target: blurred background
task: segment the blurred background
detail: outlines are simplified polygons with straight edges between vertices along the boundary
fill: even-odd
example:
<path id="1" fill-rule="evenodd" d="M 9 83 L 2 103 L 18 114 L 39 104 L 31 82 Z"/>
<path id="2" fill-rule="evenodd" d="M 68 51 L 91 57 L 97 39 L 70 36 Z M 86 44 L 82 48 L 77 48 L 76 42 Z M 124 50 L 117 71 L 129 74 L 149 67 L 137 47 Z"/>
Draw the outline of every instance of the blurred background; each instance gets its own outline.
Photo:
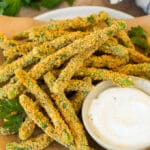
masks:
<path id="1" fill-rule="evenodd" d="M 48 11 L 54 10 L 55 9 L 68 7 L 75 6 L 87 6 L 85 5 L 92 6 L 102 6 L 111 8 L 122 11 L 134 16 L 141 16 L 146 15 L 142 9 L 136 5 L 134 0 L 123 0 L 120 2 L 116 4 L 110 4 L 110 1 L 108 0 L 1 0 L 0 3 L 0 14 L 11 15 L 15 15 L 21 17 L 33 17 Z M 113 1 L 119 1 L 117 0 L 110 0 Z M 148 1 L 150 0 L 146 0 Z M 46 8 L 47 7 L 49 8 Z"/>

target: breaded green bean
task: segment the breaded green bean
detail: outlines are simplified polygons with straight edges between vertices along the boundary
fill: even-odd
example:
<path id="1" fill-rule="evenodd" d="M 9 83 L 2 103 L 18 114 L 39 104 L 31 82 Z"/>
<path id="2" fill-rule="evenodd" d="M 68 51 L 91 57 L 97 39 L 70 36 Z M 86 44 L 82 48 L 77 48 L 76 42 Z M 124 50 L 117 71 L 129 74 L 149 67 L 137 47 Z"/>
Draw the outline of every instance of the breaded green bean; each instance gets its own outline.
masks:
<path id="1" fill-rule="evenodd" d="M 119 44 L 117 45 L 109 45 L 106 43 L 100 48 L 100 52 L 101 51 L 107 54 L 110 54 L 121 57 L 121 59 L 124 59 L 127 63 L 129 60 L 129 58 L 133 61 L 137 63 L 148 62 L 150 62 L 150 58 L 149 58 L 146 56 L 145 56 L 139 52 L 132 48 L 127 48 Z"/>
<path id="2" fill-rule="evenodd" d="M 8 64 L 1 70 L 0 71 L 0 83 L 4 82 L 8 80 L 14 75 L 14 71 L 18 68 L 23 68 L 33 63 L 38 62 L 39 58 L 35 57 L 34 56 L 33 52 L 32 52 L 27 55 L 25 55 L 25 56 L 18 59 L 10 64 Z"/>
<path id="3" fill-rule="evenodd" d="M 5 51 L 3 51 L 3 55 L 10 61 L 11 61 L 18 57 L 19 56 L 25 55 L 26 54 L 33 49 L 33 47 L 38 45 L 38 43 L 34 42 L 27 42 L 19 45 L 15 45 L 17 46 L 10 48 Z"/>
<path id="4" fill-rule="evenodd" d="M 6 84 L 0 88 L 0 100 L 2 100 L 6 98 L 7 98 L 7 90 L 12 87 L 12 85 L 16 83 L 17 80 L 16 77 L 12 77 L 9 82 L 10 83 Z"/>
<path id="5" fill-rule="evenodd" d="M 5 50 L 12 47 L 16 46 L 18 43 L 17 41 L 8 39 L 3 33 L 0 33 L 0 48 L 3 50 Z"/>
<path id="6" fill-rule="evenodd" d="M 68 83 L 68 85 L 65 90 L 66 91 L 90 91 L 92 88 L 92 86 L 85 81 L 79 80 L 72 80 L 74 79 L 70 80 Z"/>
<path id="7" fill-rule="evenodd" d="M 128 48 L 129 56 L 130 56 L 130 60 L 136 63 L 139 63 L 150 62 L 150 58 L 139 52 L 134 49 L 130 48 Z"/>
<path id="8" fill-rule="evenodd" d="M 23 32 L 25 31 L 18 33 L 12 36 L 14 37 L 11 37 L 15 40 L 19 40 L 17 41 L 22 40 L 27 40 L 28 41 L 29 34 L 27 33 L 29 32 Z"/>
<path id="9" fill-rule="evenodd" d="M 54 39 L 63 35 L 66 35 L 70 32 L 62 30 L 58 30 L 52 31 L 54 30 L 50 31 L 46 31 L 42 32 L 41 30 L 40 34 L 37 30 L 33 30 L 33 31 L 29 33 L 29 40 L 34 41 L 36 41 L 37 43 L 37 41 L 41 43 L 42 42 L 54 40 Z"/>
<path id="10" fill-rule="evenodd" d="M 9 100 L 10 99 L 15 99 L 18 95 L 19 97 L 19 94 L 23 92 L 25 88 L 24 89 L 24 85 L 23 87 L 21 83 L 17 81 L 17 82 L 11 85 L 9 83 L 9 88 L 7 89 L 6 94 Z"/>
<path id="11" fill-rule="evenodd" d="M 73 147 L 75 146 L 69 144 L 72 144 L 71 139 L 70 139 L 71 137 L 65 133 L 67 132 L 66 131 L 63 127 L 63 133 L 60 134 L 61 127 L 58 131 L 58 129 L 53 127 L 50 122 L 48 118 L 43 115 L 34 104 L 32 100 L 28 97 L 25 95 L 21 95 L 20 98 L 20 102 L 25 111 L 30 118 L 32 118 L 33 121 L 48 135 L 53 139 L 67 147 L 71 148 L 69 149 L 74 149 Z"/>
<path id="12" fill-rule="evenodd" d="M 58 78 L 55 82 L 52 88 L 52 92 L 55 93 L 57 93 L 57 91 L 65 91 L 63 90 L 67 87 L 68 83 L 68 82 L 72 77 L 78 68 L 80 68 L 80 66 L 82 66 L 85 59 L 91 56 L 93 52 L 94 54 L 95 50 L 95 49 L 92 50 L 88 49 L 90 50 L 87 49 L 86 51 L 82 51 L 82 52 L 74 56 L 68 63 L 64 69 L 63 69 L 58 77 Z"/>
<path id="13" fill-rule="evenodd" d="M 88 143 L 82 126 L 72 106 L 70 101 L 66 98 L 64 94 L 60 94 L 61 91 L 59 91 L 59 94 L 57 94 L 53 93 L 53 85 L 55 84 L 54 82 L 54 78 L 53 76 L 50 72 L 44 76 L 44 79 L 50 90 L 53 94 L 51 95 L 54 99 L 57 106 L 60 112 L 62 113 L 63 117 L 69 126 L 71 130 L 74 137 L 74 138 L 76 145 L 76 149 L 84 150 L 89 149 L 88 147 Z"/>
<path id="14" fill-rule="evenodd" d="M 117 68 L 117 71 L 121 73 L 131 75 L 140 76 L 144 76 L 148 78 L 150 78 L 150 63 L 143 63 L 139 64 L 128 64 L 124 66 Z"/>
<path id="15" fill-rule="evenodd" d="M 71 102 L 76 113 L 78 114 L 80 111 L 84 100 L 87 95 L 92 89 L 93 87 L 91 78 L 87 77 L 83 79 L 86 84 L 87 87 L 92 87 L 88 89 L 89 88 L 85 88 L 81 89 L 81 87 L 73 97 L 72 96 Z"/>
<path id="16" fill-rule="evenodd" d="M 76 80 L 70 80 L 70 81 L 67 88 L 66 87 L 66 91 L 78 91 L 76 95 L 74 97 L 71 102 L 72 102 L 72 104 L 74 107 L 76 113 L 78 114 L 79 110 L 80 111 L 82 104 L 83 101 L 85 97 L 92 88 L 93 87 L 90 81 L 88 80 L 87 82 L 87 79 L 84 79 L 84 81 Z M 51 90 L 51 89 L 56 78 L 54 76 L 51 72 L 48 72 L 48 73 L 44 75 L 44 79 L 50 90 Z"/>
<path id="17" fill-rule="evenodd" d="M 129 49 L 127 49 L 131 60 L 134 62 L 139 63 L 150 62 L 150 58 L 147 57 L 140 53 L 141 52 L 136 51 L 134 46 L 129 37 L 125 31 L 120 31 L 117 35 L 117 36 L 122 44 L 128 48 Z"/>
<path id="18" fill-rule="evenodd" d="M 78 32 L 74 32 L 76 33 L 71 33 L 67 35 L 62 36 L 58 38 L 57 39 L 50 42 L 46 42 L 44 43 L 40 46 L 34 49 L 32 53 L 28 54 L 29 55 L 26 57 L 31 58 L 29 57 L 28 57 L 30 54 L 34 55 L 33 59 L 32 60 L 34 63 L 34 57 L 42 58 L 50 54 L 51 52 L 52 54 L 52 49 L 58 49 L 63 47 L 69 44 L 75 40 L 79 38 L 84 36 L 87 33 Z M 9 96 L 12 100 L 12 96 L 10 95 L 14 95 L 15 92 L 17 96 L 19 92 L 20 94 L 20 90 L 21 92 L 23 88 L 21 88 L 19 87 L 20 83 L 16 83 L 16 86 L 12 87 L 12 85 L 9 85 L 6 87 L 10 88 L 9 95 L 11 96 Z M 0 92 L 0 99 L 4 98 L 6 97 L 5 90 L 1 89 L 2 92 Z M 63 53 L 61 56 L 62 57 L 64 57 Z M 22 58 L 26 58 L 25 56 Z"/>
<path id="19" fill-rule="evenodd" d="M 82 125 L 77 116 L 73 107 L 71 103 L 66 97 L 64 93 L 59 92 L 59 93 L 55 94 L 57 93 L 52 94 L 52 96 L 56 104 L 64 119 L 68 125 L 71 130 L 73 136 L 75 141 L 76 147 L 76 149 L 84 150 L 88 150 L 90 149 L 88 145 L 88 142 L 86 138 L 85 132 Z"/>
<path id="20" fill-rule="evenodd" d="M 134 85 L 134 83 L 132 79 L 128 76 L 121 73 L 115 72 L 108 70 L 104 69 L 88 68 L 82 67 L 76 72 L 75 76 L 87 77 L 91 77 L 93 81 L 94 80 L 108 80 L 112 82 L 114 84 L 121 87 L 130 87 Z"/>
<path id="21" fill-rule="evenodd" d="M 36 48 L 35 47 L 35 52 L 36 54 L 39 53 L 38 57 L 42 58 L 48 56 L 49 54 L 50 49 L 53 49 L 58 50 L 70 44 L 76 40 L 82 38 L 86 35 L 88 34 L 88 32 L 84 32 L 76 31 L 78 32 L 73 32 L 66 35 L 62 35 L 61 37 L 56 38 L 56 39 L 49 42 L 48 41 L 43 43 L 42 45 Z"/>
<path id="22" fill-rule="evenodd" d="M 56 79 L 56 78 L 51 71 L 47 72 L 43 77 L 44 81 L 47 85 L 51 93 L 51 91 L 53 86 Z"/>
<path id="23" fill-rule="evenodd" d="M 59 76 L 57 80 L 56 80 L 52 89 L 52 92 L 57 93 L 57 91 L 63 91 L 65 87 L 66 85 L 67 87 L 67 83 L 71 78 L 74 74 L 76 70 L 81 66 L 83 65 L 83 61 L 89 57 L 96 51 L 98 47 L 96 47 L 96 44 L 99 45 L 99 47 L 103 44 L 111 37 L 115 34 L 115 30 L 112 30 L 113 28 L 112 29 L 108 31 L 105 33 L 105 28 L 104 31 L 103 29 L 104 33 L 101 33 L 102 36 L 103 34 L 103 39 L 101 39 L 98 43 L 98 44 L 95 41 L 96 41 L 95 37 L 91 38 L 91 41 L 89 43 L 93 43 L 95 42 L 95 48 L 87 49 L 89 48 L 83 49 L 82 50 L 82 51 L 71 59 L 67 65 L 62 71 Z M 98 35 L 99 37 L 100 35 L 100 34 Z M 88 41 L 86 42 L 88 43 Z M 78 65 L 78 68 L 77 67 Z"/>
<path id="24" fill-rule="evenodd" d="M 53 94 L 52 95 L 59 110 L 62 114 L 62 115 L 69 126 L 71 130 L 74 137 L 77 148 L 77 149 L 84 150 L 89 149 L 87 140 L 82 126 L 77 116 L 76 115 L 75 111 L 69 100 L 66 98 L 63 92 L 66 87 L 68 82 L 74 74 L 74 73 L 82 64 L 84 59 L 90 56 L 94 51 L 87 51 L 86 55 L 83 54 L 85 54 L 84 50 L 82 53 L 76 55 L 71 59 L 67 65 L 60 74 L 58 78 L 53 85 L 54 86 L 50 89 Z M 50 85 L 51 87 L 51 83 L 50 81 Z M 48 82 L 47 85 L 49 84 Z"/>
<path id="25" fill-rule="evenodd" d="M 88 82 L 90 81 L 84 80 L 86 81 L 81 80 L 73 79 L 69 81 L 68 80 L 68 85 L 65 90 L 66 91 L 68 92 L 73 91 L 90 91 L 93 87 L 91 83 Z M 47 84 L 49 89 L 50 89 L 51 92 L 52 90 L 52 88 L 54 84 L 56 79 L 54 75 L 53 76 L 52 72 L 49 72 L 45 74 L 43 78 L 44 78 L 45 83 Z"/>
<path id="26" fill-rule="evenodd" d="M 82 104 L 83 101 L 86 96 L 91 89 L 92 87 L 91 82 L 86 80 L 85 78 L 85 81 L 77 80 L 70 80 L 70 83 L 69 83 L 67 88 L 66 91 L 78 91 L 71 101 L 76 113 L 78 114 L 79 110 L 80 111 Z M 49 84 L 48 83 L 49 87 L 50 89 L 51 87 L 49 86 L 52 86 L 54 81 L 55 81 L 55 79 L 54 75 L 50 72 L 48 72 L 45 76 L 44 74 L 44 78 L 47 84 L 48 82 Z M 26 124 L 30 126 L 26 128 L 29 129 L 29 127 L 33 125 L 34 123 L 31 119 L 30 121 L 28 117 L 25 121 L 27 120 L 28 121 L 24 124 Z M 25 135 L 24 137 L 23 135 L 23 139 L 29 135 L 28 134 L 29 133 L 33 133 L 31 132 L 33 131 L 29 131 L 27 134 L 28 135 L 27 136 Z M 23 127 L 22 130 L 23 134 L 25 132 Z M 18 145 L 20 145 L 19 143 Z M 31 122 L 31 125 L 30 124 Z M 19 130 L 20 132 L 20 129 Z"/>
<path id="27" fill-rule="evenodd" d="M 78 80 L 70 80 L 67 87 L 66 87 L 65 91 L 69 92 L 72 91 L 77 91 L 77 93 L 73 97 L 71 101 L 71 102 L 76 113 L 78 114 L 80 110 L 84 99 L 87 95 L 89 92 L 90 91 L 91 91 L 93 87 L 91 83 L 90 83 L 85 80 L 86 81 Z M 52 88 L 55 81 L 55 79 L 53 78 L 56 78 L 52 75 L 53 74 L 49 72 L 45 75 L 44 76 L 44 80 L 48 86 L 50 90 L 50 92 Z"/>
<path id="28" fill-rule="evenodd" d="M 85 50 L 84 52 L 84 50 L 79 54 L 72 59 L 71 60 L 65 69 L 63 70 L 58 79 L 57 79 L 55 84 L 53 88 L 59 90 L 60 90 L 64 88 L 65 87 L 64 85 L 67 85 L 67 81 L 69 81 L 70 80 L 72 76 L 75 72 L 77 68 L 76 66 L 78 66 L 78 68 L 82 65 L 84 60 L 90 56 L 91 54 L 95 52 L 95 49 L 91 50 L 90 49 L 88 50 L 89 49 Z M 107 41 L 107 42 L 116 43 L 116 39 L 112 38 L 110 38 L 112 39 Z M 54 87 L 56 86 L 57 84 L 57 87 Z M 70 78 L 69 76 L 70 74 Z M 63 84 L 62 83 L 63 81 Z M 59 86 L 59 89 L 58 88 Z"/>
<path id="29" fill-rule="evenodd" d="M 114 68 L 118 67 L 122 65 L 125 65 L 126 63 L 125 61 L 120 58 L 116 56 L 108 55 L 104 55 L 100 56 L 92 56 L 85 60 L 84 63 L 85 66 L 90 67 L 102 68 L 103 67 L 110 68 Z"/>
<path id="30" fill-rule="evenodd" d="M 26 140 L 31 137 L 31 136 L 33 133 L 35 129 L 36 125 L 32 119 L 30 119 L 27 115 L 26 117 L 23 123 L 22 122 L 20 129 L 19 127 L 18 135 L 21 140 Z M 39 103 L 40 102 L 36 101 L 34 103 L 37 108 L 39 108 Z"/>
<path id="31" fill-rule="evenodd" d="M 134 46 L 131 41 L 129 37 L 125 31 L 123 30 L 119 32 L 118 31 L 117 38 L 119 39 L 120 43 L 127 47 L 127 48 L 131 48 L 134 49 Z"/>
<path id="32" fill-rule="evenodd" d="M 72 19 L 60 20 L 54 21 L 50 21 L 49 24 L 43 25 L 39 27 L 35 27 L 27 31 L 22 32 L 18 34 L 15 37 L 14 35 L 14 39 L 22 38 L 27 37 L 27 34 L 29 37 L 29 33 L 30 33 L 34 31 L 38 31 L 40 35 L 41 31 L 43 33 L 45 31 L 60 30 L 60 29 L 62 30 L 66 30 L 71 29 L 75 30 L 79 29 L 78 30 L 86 28 L 95 24 L 98 24 L 104 21 L 108 18 L 108 14 L 104 12 L 101 12 L 97 14 L 93 14 L 89 16 L 84 18 L 78 17 Z"/>
<path id="33" fill-rule="evenodd" d="M 65 145 L 68 143 L 68 144 L 73 145 L 73 139 L 68 127 L 63 120 L 60 115 L 56 108 L 54 107 L 53 103 L 49 97 L 47 95 L 37 84 L 35 80 L 34 80 L 30 77 L 23 70 L 19 69 L 20 70 L 16 70 L 15 74 L 19 81 L 20 82 L 34 95 L 39 102 L 42 107 L 44 108 L 48 115 L 51 119 L 54 125 L 55 129 L 56 130 L 57 130 L 59 136 L 61 136 L 62 140 L 67 143 Z M 69 137 L 68 141 L 64 141 L 68 138 Z M 64 133 L 64 129 L 65 131 L 67 133 Z"/>
<path id="34" fill-rule="evenodd" d="M 129 60 L 129 54 L 127 48 L 119 44 L 112 44 L 112 41 L 108 40 L 107 42 L 102 45 L 99 49 L 99 51 L 101 51 L 107 54 L 109 54 L 120 57 L 120 58 L 126 62 L 130 61 Z"/>
<path id="35" fill-rule="evenodd" d="M 76 79 L 68 81 L 68 85 L 65 90 L 66 91 L 68 92 L 73 91 L 81 91 L 81 93 L 83 93 L 84 96 L 86 92 L 87 93 L 93 88 L 92 84 L 89 80 L 85 79 L 83 80 L 85 81 L 79 80 L 74 80 Z M 53 76 L 52 72 L 49 72 L 44 75 L 44 80 L 46 84 L 47 84 L 49 89 L 50 89 L 51 92 L 53 87 L 53 86 L 56 79 L 54 75 Z M 75 101 L 74 101 L 72 101 L 72 105 L 75 106 L 77 105 L 73 103 L 75 102 L 76 103 Z M 79 108 L 79 107 L 77 108 L 73 108 L 76 110 L 80 109 Z"/>
<path id="36" fill-rule="evenodd" d="M 21 143 L 15 143 L 17 142 L 10 143 L 6 145 L 6 150 L 42 150 L 46 148 L 49 144 L 53 142 L 53 139 L 52 139 L 48 136 L 45 134 L 42 134 L 38 135 L 39 136 L 33 138 L 26 141 L 22 141 Z"/>
<path id="37" fill-rule="evenodd" d="M 41 44 L 37 42 L 31 43 L 32 44 L 28 43 L 27 45 L 23 44 L 17 47 L 18 48 L 13 48 L 9 49 L 6 51 L 4 51 L 4 55 L 9 59 L 12 60 L 17 57 L 20 56 L 24 55 L 28 53 L 30 51 L 36 46 L 36 49 L 38 49 L 40 54 L 42 54 L 42 50 L 43 51 L 43 55 L 40 56 L 40 57 L 47 54 L 44 53 L 45 49 L 47 50 L 50 49 L 59 49 L 71 43 L 75 40 L 80 38 L 89 33 L 85 33 L 78 31 L 77 32 L 73 32 L 66 34 L 68 35 L 63 35 L 51 41 L 45 41 L 45 42 Z"/>
<path id="38" fill-rule="evenodd" d="M 81 39 L 79 39 L 75 41 L 71 44 L 66 47 L 59 50 L 54 53 L 55 54 L 50 55 L 44 59 L 42 60 L 32 68 L 29 72 L 29 74 L 32 78 L 37 79 L 41 77 L 44 74 L 56 66 L 58 67 L 68 59 L 76 54 L 84 51 L 89 50 L 95 51 L 96 50 L 105 42 L 112 36 L 117 33 L 121 30 L 125 28 L 126 25 L 124 21 L 117 21 L 117 22 L 112 25 L 112 26 L 96 32 L 94 32 L 89 35 L 88 35 Z M 11 99 L 15 98 L 20 91 L 16 90 L 15 93 L 13 88 L 9 89 L 8 88 L 7 94 L 10 99 Z M 21 88 L 21 84 L 16 83 L 15 85 L 14 83 L 14 88 L 19 89 Z"/>
<path id="39" fill-rule="evenodd" d="M 76 71 L 76 70 L 82 66 L 84 60 L 90 56 L 93 52 L 92 49 L 91 51 L 87 51 L 85 56 L 85 52 L 74 56 L 68 63 L 66 66 L 61 72 L 54 84 L 52 88 L 52 92 L 54 93 L 58 93 L 59 90 L 59 92 L 61 91 L 62 93 L 67 86 L 68 84 L 68 82 L 72 77 Z"/>
<path id="40" fill-rule="evenodd" d="M 26 55 L 18 59 L 10 64 L 6 65 L 1 71 L 0 69 L 0 83 L 6 81 L 14 74 L 14 70 L 16 70 L 18 68 L 23 68 L 38 61 L 40 57 L 41 58 L 51 54 L 52 53 L 58 48 L 60 48 L 60 47 L 68 44 L 73 41 L 77 38 L 83 37 L 86 34 L 79 32 L 75 33 L 74 33 L 68 36 L 68 38 L 65 36 L 61 37 L 57 39 L 55 40 L 57 41 L 52 41 L 52 45 L 51 42 L 44 44 L 38 48 L 38 47 L 34 49 Z"/>
<path id="41" fill-rule="evenodd" d="M 36 125 L 35 124 L 29 117 L 26 117 L 25 121 L 22 123 L 20 128 L 19 129 L 18 134 L 20 139 L 22 140 L 26 140 L 31 136 L 34 131 Z"/>
<path id="42" fill-rule="evenodd" d="M 90 91 L 92 87 L 91 86 L 89 83 L 88 85 L 86 81 L 78 80 L 74 80 L 76 79 L 68 81 L 68 85 L 65 90 L 66 91 L 68 92 L 73 91 L 81 91 L 85 90 L 86 91 Z M 52 73 L 53 72 L 49 72 L 44 75 L 44 80 L 45 82 L 48 86 L 50 90 L 51 91 L 55 82 L 56 78 L 55 77 Z"/>
<path id="43" fill-rule="evenodd" d="M 83 102 L 85 98 L 90 91 L 77 91 L 77 92 L 73 97 L 71 100 L 71 102 L 76 113 L 77 113 L 78 115 L 81 110 Z"/>
<path id="44" fill-rule="evenodd" d="M 85 58 L 90 56 L 90 53 L 91 55 L 93 51 L 88 51 L 88 54 L 84 55 L 82 53 L 75 56 L 70 61 L 66 67 L 60 74 L 58 78 L 53 85 L 54 86 L 50 89 L 53 94 L 52 95 L 52 96 L 54 99 L 59 110 L 62 114 L 65 120 L 69 126 L 72 131 L 73 135 L 75 139 L 75 144 L 76 142 L 77 149 L 84 150 L 89 149 L 87 140 L 84 132 L 80 122 L 76 115 L 76 114 L 71 104 L 68 99 L 67 99 L 63 93 L 61 94 L 59 93 L 63 92 L 63 91 L 68 84 L 67 83 L 71 78 L 73 76 L 77 66 L 80 67 L 80 63 L 82 66 L 82 63 Z M 50 85 L 51 87 L 52 83 L 50 80 Z M 49 85 L 48 81 L 47 84 L 48 85 Z M 78 132 L 77 130 L 78 127 Z M 75 127 L 74 125 L 75 123 Z M 85 56 L 87 57 L 84 57 Z"/>

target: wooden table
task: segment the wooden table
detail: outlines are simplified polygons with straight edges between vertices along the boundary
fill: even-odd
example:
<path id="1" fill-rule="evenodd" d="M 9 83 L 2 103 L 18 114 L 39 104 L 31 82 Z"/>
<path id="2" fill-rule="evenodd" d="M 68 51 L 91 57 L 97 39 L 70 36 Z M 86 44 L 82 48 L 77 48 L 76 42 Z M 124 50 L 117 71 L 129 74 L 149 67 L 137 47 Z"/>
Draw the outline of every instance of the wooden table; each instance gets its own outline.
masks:
<path id="1" fill-rule="evenodd" d="M 85 5 L 92 6 L 102 6 L 111 8 L 119 10 L 125 12 L 134 16 L 141 16 L 146 15 L 142 9 L 136 6 L 135 2 L 133 1 L 135 0 L 124 0 L 118 4 L 112 5 L 109 3 L 109 0 L 75 0 L 74 4 L 72 5 L 75 6 L 87 6 Z M 41 10 L 40 11 L 34 10 L 30 8 L 23 8 L 18 15 L 18 16 L 23 17 L 23 16 L 26 17 L 33 17 L 48 11 L 52 11 L 45 8 L 41 8 Z M 69 7 L 69 5 L 65 2 L 63 3 L 54 9 Z"/>

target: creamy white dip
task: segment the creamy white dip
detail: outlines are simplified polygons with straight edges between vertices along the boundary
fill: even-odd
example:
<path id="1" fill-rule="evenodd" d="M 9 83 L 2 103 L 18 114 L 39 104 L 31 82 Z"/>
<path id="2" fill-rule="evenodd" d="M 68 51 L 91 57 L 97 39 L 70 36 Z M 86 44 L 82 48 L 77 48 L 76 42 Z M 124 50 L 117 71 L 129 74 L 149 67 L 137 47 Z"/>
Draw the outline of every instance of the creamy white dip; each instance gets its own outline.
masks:
<path id="1" fill-rule="evenodd" d="M 90 118 L 93 127 L 96 132 L 96 135 L 100 137 L 101 141 L 106 145 L 108 145 L 111 147 L 115 147 L 115 150 L 132 149 L 130 150 L 142 149 L 150 145 L 150 96 L 140 90 L 139 90 L 135 88 L 126 88 L 112 87 L 114 88 L 109 88 L 101 93 L 100 94 L 97 98 L 93 100 L 89 109 L 88 114 Z"/>

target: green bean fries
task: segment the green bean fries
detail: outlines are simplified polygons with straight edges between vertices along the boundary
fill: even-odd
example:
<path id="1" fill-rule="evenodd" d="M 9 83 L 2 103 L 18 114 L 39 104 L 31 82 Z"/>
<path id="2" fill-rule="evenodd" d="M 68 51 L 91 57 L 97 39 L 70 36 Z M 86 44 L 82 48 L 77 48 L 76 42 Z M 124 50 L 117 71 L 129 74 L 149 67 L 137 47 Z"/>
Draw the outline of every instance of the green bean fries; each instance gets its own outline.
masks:
<path id="1" fill-rule="evenodd" d="M 25 113 L 24 118 L 17 132 L 20 142 L 14 142 L 6 144 L 6 150 L 43 150 L 47 147 L 50 147 L 52 142 L 56 141 L 71 150 L 90 150 L 95 148 L 90 145 L 82 123 L 79 116 L 83 101 L 89 92 L 93 89 L 95 85 L 103 80 L 109 80 L 114 84 L 121 87 L 130 87 L 134 85 L 134 81 L 127 75 L 135 75 L 149 79 L 150 65 L 150 58 L 137 51 L 126 32 L 126 23 L 122 20 L 113 20 L 106 12 L 101 12 L 97 14 L 92 14 L 84 18 L 80 17 L 71 19 L 51 21 L 47 24 L 27 30 L 16 35 L 11 39 L 7 38 L 4 34 L 0 33 L 0 48 L 2 51 L 6 61 L 1 65 L 0 74 L 0 100 L 5 102 L 5 99 L 13 101 L 19 100 L 20 105 L 23 109 Z M 38 131 L 37 127 L 41 129 L 37 136 L 33 134 Z M 5 134 L 14 134 L 14 132 L 5 132 Z M 4 130 L 1 135 L 6 129 L 2 127 L 0 131 Z"/>

